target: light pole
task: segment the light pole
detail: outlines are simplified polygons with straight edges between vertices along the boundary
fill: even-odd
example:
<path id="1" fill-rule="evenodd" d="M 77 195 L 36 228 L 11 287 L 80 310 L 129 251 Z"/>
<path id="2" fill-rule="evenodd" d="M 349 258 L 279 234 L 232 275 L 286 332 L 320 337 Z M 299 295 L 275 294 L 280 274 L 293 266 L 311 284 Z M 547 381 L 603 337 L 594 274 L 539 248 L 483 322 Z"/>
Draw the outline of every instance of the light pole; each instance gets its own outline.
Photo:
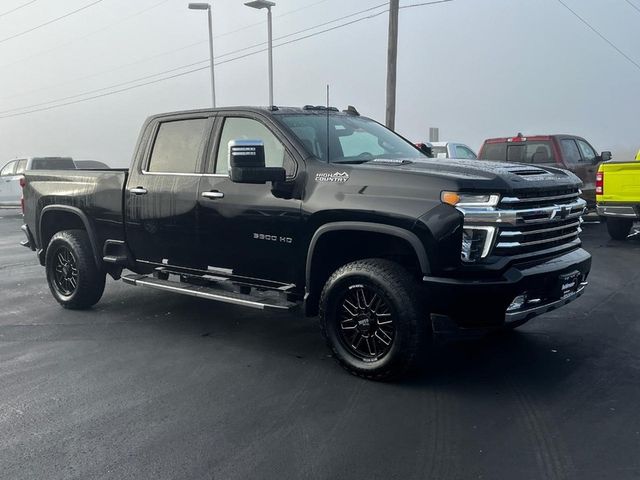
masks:
<path id="1" fill-rule="evenodd" d="M 208 21 L 209 43 L 210 62 L 211 82 L 212 99 L 213 107 L 216 107 L 215 85 L 214 66 L 213 41 L 212 20 L 211 5 L 208 3 L 189 3 L 188 8 L 196 10 L 207 10 L 208 14 Z"/>
<path id="2" fill-rule="evenodd" d="M 268 24 L 268 62 L 269 84 L 269 105 L 270 107 L 274 105 L 273 98 L 273 63 L 272 52 L 273 48 L 272 41 L 272 18 L 271 7 L 277 5 L 273 2 L 268 0 L 254 0 L 245 3 L 245 5 L 253 8 L 260 9 L 267 8 Z"/>

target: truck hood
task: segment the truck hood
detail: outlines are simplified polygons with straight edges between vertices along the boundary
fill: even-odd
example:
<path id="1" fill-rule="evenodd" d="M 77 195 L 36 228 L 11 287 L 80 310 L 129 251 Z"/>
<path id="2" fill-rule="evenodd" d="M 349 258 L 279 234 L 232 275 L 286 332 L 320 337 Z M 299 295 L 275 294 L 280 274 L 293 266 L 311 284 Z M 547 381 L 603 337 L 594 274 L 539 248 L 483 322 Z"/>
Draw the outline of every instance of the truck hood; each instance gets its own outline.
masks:
<path id="1" fill-rule="evenodd" d="M 354 166 L 354 174 L 358 170 L 385 170 L 385 176 L 389 181 L 393 176 L 404 177 L 408 174 L 419 177 L 426 176 L 443 179 L 443 183 L 453 183 L 459 190 L 476 191 L 491 191 L 497 193 L 502 193 L 520 191 L 533 191 L 552 188 L 558 189 L 576 187 L 581 185 L 580 179 L 569 171 L 557 168 L 527 164 L 499 162 L 478 160 L 448 159 L 425 159 L 387 160 L 381 159 Z"/>

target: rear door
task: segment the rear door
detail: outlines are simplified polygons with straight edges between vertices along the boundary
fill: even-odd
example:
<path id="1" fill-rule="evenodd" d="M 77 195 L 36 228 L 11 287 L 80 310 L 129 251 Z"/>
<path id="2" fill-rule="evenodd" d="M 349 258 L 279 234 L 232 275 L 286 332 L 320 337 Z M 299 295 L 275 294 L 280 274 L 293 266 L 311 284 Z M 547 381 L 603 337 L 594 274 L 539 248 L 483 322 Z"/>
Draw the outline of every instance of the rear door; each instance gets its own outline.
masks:
<path id="1" fill-rule="evenodd" d="M 302 180 L 298 174 L 300 159 L 296 160 L 293 148 L 276 125 L 256 114 L 244 113 L 227 113 L 219 117 L 215 142 L 210 152 L 207 172 L 202 178 L 197 199 L 200 209 L 200 222 L 201 256 L 209 270 L 223 269 L 236 275 L 287 283 L 296 283 L 295 274 L 299 269 L 298 261 L 303 244 L 300 233 L 301 225 L 301 203 L 298 185 Z M 244 184 L 231 182 L 228 173 L 228 142 L 236 139 L 255 139 L 264 141 L 266 166 L 284 166 L 287 172 L 286 191 L 274 191 L 272 184 Z"/>
<path id="2" fill-rule="evenodd" d="M 198 268 L 197 246 L 198 242 L 198 187 L 203 166 L 204 152 L 210 136 L 213 119 L 209 114 L 165 117 L 152 123 L 145 152 L 139 153 L 144 156 L 131 171 L 125 192 L 125 220 L 129 247 L 138 261 L 151 264 Z"/>

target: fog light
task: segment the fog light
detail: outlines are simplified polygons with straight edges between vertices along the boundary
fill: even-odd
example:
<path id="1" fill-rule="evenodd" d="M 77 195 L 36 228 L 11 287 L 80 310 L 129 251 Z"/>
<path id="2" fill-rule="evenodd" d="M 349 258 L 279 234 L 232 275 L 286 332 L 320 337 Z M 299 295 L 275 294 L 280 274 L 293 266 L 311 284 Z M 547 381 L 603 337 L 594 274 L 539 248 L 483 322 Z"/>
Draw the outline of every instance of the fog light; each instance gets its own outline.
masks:
<path id="1" fill-rule="evenodd" d="M 461 253 L 461 259 L 466 262 L 473 262 L 481 258 L 485 258 L 489 254 L 495 233 L 495 227 L 489 227 L 465 226 L 463 229 L 463 233 Z"/>
<path id="2" fill-rule="evenodd" d="M 525 294 L 519 295 L 515 297 L 507 309 L 507 313 L 515 310 L 519 310 L 525 304 L 527 300 L 527 297 L 526 292 Z"/>

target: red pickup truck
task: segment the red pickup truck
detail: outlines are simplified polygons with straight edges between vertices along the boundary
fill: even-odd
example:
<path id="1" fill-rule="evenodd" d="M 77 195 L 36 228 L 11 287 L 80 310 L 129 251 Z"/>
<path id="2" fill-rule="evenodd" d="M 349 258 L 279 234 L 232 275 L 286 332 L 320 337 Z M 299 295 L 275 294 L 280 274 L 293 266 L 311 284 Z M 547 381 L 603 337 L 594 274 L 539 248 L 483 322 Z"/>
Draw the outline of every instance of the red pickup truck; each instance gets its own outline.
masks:
<path id="1" fill-rule="evenodd" d="M 525 136 L 519 133 L 514 137 L 493 138 L 485 140 L 478 155 L 478 159 L 525 163 L 564 168 L 576 174 L 583 181 L 582 194 L 589 207 L 595 207 L 595 181 L 599 163 L 611 160 L 611 152 L 605 151 L 598 155 L 593 147 L 584 138 L 572 135 L 545 135 Z"/>

